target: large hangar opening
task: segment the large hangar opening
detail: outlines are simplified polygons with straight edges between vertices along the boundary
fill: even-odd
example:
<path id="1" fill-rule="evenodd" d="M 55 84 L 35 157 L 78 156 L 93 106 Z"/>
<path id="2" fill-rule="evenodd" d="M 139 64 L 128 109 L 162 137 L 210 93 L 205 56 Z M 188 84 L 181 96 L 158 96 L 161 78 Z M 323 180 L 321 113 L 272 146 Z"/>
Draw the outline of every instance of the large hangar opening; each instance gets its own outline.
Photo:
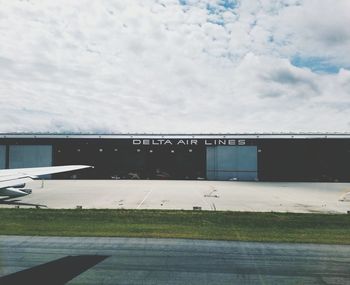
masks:
<path id="1" fill-rule="evenodd" d="M 43 167 L 52 165 L 52 145 L 10 145 L 9 148 L 9 168 L 16 168 L 37 167 Z"/>
<path id="2" fill-rule="evenodd" d="M 343 182 L 350 181 L 350 139 L 327 139 L 323 138 L 321 139 L 301 139 L 285 140 L 281 139 L 271 140 L 272 139 L 260 141 L 259 164 L 259 176 L 262 181 L 288 181 L 311 182 Z"/>
<path id="3" fill-rule="evenodd" d="M 196 146 L 152 145 L 135 145 L 128 141 L 109 141 L 105 142 L 96 140 L 94 141 L 85 141 L 65 142 L 55 145 L 54 152 L 54 160 L 57 165 L 74 164 L 83 164 L 94 165 L 95 168 L 80 174 L 79 178 L 92 179 L 205 179 L 205 148 Z M 71 174 L 67 173 L 62 173 L 55 176 L 57 178 L 70 178 Z M 78 177 L 79 174 L 72 174 Z"/>
<path id="4" fill-rule="evenodd" d="M 229 180 L 250 181 L 254 181 L 258 180 L 257 157 L 257 146 L 211 146 L 207 148 L 207 179 L 212 180 Z"/>

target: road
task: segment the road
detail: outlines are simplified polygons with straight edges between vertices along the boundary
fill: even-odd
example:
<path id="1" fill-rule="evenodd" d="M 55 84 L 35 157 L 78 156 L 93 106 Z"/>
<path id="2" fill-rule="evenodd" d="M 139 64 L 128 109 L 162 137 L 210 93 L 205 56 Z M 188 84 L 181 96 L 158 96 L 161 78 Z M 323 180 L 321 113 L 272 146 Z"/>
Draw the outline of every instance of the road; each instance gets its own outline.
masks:
<path id="1" fill-rule="evenodd" d="M 61 264 L 67 261 L 67 256 L 79 256 L 80 260 L 97 254 L 99 259 L 83 273 L 79 272 L 68 284 L 171 284 L 222 284 L 350 284 L 350 246 L 334 245 L 299 244 L 212 241 L 173 239 L 101 238 L 34 237 L 0 236 L 0 277 L 59 259 Z M 74 269 L 74 261 L 70 260 L 69 268 Z M 51 272 L 49 277 L 54 278 L 55 274 L 51 266 Z M 65 270 L 61 270 L 60 274 L 64 274 Z"/>

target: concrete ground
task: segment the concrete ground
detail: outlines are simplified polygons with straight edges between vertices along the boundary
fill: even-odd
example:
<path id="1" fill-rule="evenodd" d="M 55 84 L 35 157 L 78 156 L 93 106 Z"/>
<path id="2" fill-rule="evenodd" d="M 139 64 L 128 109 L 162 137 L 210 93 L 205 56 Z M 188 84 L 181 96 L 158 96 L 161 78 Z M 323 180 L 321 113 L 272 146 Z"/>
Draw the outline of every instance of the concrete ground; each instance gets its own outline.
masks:
<path id="1" fill-rule="evenodd" d="M 345 213 L 350 210 L 350 183 L 279 183 L 257 182 L 215 181 L 161 181 L 139 180 L 45 180 L 42 186 L 42 181 L 38 180 L 27 184 L 26 188 L 33 188 L 33 193 L 27 196 L 0 202 L 0 207 L 29 206 L 41 205 L 50 208 L 75 208 L 80 205 L 84 208 L 139 209 L 193 209 L 193 207 L 200 207 L 204 210 L 258 211 L 267 212 L 271 211 L 280 212 L 306 212 Z"/>
<path id="2" fill-rule="evenodd" d="M 3 276 L 72 255 L 100 255 L 108 257 L 83 273 L 78 273 L 68 284 L 141 284 L 145 285 L 154 284 L 170 284 L 174 285 L 191 284 L 310 284 L 350 284 L 350 246 L 332 245 L 298 244 L 212 241 L 170 239 L 105 238 L 53 237 L 34 237 L 0 236 L 0 284 Z M 51 275 L 45 277 L 54 279 L 58 269 L 60 274 L 66 274 L 60 270 L 64 265 L 60 264 L 57 268 L 50 267 Z"/>

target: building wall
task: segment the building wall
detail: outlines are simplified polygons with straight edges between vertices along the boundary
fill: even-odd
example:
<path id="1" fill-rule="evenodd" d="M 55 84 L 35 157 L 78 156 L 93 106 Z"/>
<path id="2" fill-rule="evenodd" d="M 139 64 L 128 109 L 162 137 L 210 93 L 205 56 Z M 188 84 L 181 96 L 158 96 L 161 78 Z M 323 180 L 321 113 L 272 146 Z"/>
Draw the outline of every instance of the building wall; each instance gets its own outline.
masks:
<path id="1" fill-rule="evenodd" d="M 213 147 L 207 147 L 207 180 L 234 180 L 253 181 L 257 180 L 258 176 L 257 171 L 257 146 L 215 146 Z"/>
<path id="2" fill-rule="evenodd" d="M 272 139 L 245 139 L 245 145 L 239 145 L 239 139 L 235 140 L 237 145 L 206 145 L 203 140 L 198 140 L 198 145 L 134 145 L 131 139 L 107 139 L 101 138 L 91 139 L 82 137 L 78 139 L 64 138 L 0 138 L 0 168 L 4 168 L 6 164 L 6 150 L 5 145 L 9 145 L 9 168 L 73 164 L 85 164 L 94 165 L 95 168 L 73 173 L 79 178 L 90 179 L 109 179 L 115 175 L 126 179 L 128 172 L 142 172 L 141 179 L 156 179 L 154 173 L 157 169 L 169 173 L 172 179 L 196 179 L 200 177 L 211 179 L 226 180 L 232 178 L 244 180 L 275 181 L 306 182 L 329 181 L 350 182 L 350 138 L 337 139 L 325 138 L 310 139 L 306 138 Z M 71 178 L 71 173 L 64 173 L 57 176 L 57 178 Z"/>
<path id="3" fill-rule="evenodd" d="M 0 169 L 4 169 L 6 166 L 6 146 L 4 145 L 0 145 Z"/>
<path id="4" fill-rule="evenodd" d="M 52 145 L 9 145 L 9 168 L 15 168 L 36 167 L 43 167 L 52 165 Z"/>

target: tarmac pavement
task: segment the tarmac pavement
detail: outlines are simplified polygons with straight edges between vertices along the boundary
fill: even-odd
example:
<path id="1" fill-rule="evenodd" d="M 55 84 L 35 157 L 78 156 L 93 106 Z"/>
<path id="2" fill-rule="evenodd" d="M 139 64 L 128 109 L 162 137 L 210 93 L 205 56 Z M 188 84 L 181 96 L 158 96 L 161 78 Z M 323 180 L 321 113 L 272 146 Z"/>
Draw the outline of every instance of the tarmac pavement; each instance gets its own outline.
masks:
<path id="1" fill-rule="evenodd" d="M 27 184 L 26 188 L 31 188 L 34 192 L 27 196 L 0 201 L 0 207 L 29 206 L 44 206 L 50 208 L 75 208 L 80 205 L 84 208 L 137 209 L 182 209 L 189 210 L 199 206 L 203 210 L 237 211 L 280 212 L 321 213 L 347 213 L 350 209 L 350 183 L 288 183 L 217 181 L 197 181 L 121 180 L 46 180 L 42 181 L 38 180 Z"/>
<path id="2" fill-rule="evenodd" d="M 98 258 L 85 272 L 78 271 L 77 275 L 66 284 L 131 284 L 135 285 L 164 284 L 180 285 L 187 284 L 218 284 L 222 285 L 229 284 L 350 284 L 350 246 L 335 245 L 269 243 L 167 239 L 126 238 L 60 237 L 38 237 L 0 236 L 0 284 L 3 284 L 1 277 L 40 265 L 39 269 L 47 267 L 51 275 L 44 277 L 54 279 L 58 272 L 62 279 L 66 273 L 63 263 L 69 262 L 70 271 L 75 272 L 74 258 L 81 263 L 84 258 Z M 34 275 L 39 274 L 41 270 L 36 270 Z M 28 284 L 34 284 L 27 278 Z M 55 284 L 53 279 L 49 284 Z"/>

